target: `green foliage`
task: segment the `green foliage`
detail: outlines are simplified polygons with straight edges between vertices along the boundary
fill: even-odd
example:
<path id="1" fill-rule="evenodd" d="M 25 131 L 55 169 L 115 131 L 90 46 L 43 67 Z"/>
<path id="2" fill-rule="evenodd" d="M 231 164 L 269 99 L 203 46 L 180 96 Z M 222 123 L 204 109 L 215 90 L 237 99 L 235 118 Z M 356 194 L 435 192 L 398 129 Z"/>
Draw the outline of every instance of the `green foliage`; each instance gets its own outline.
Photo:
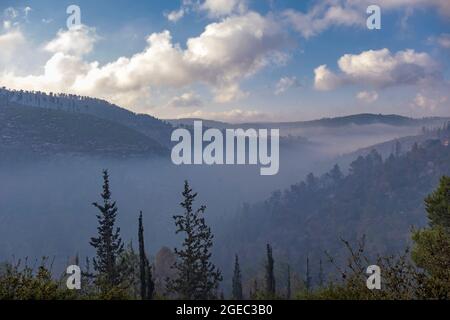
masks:
<path id="1" fill-rule="evenodd" d="M 180 298 L 186 300 L 199 300 L 216 299 L 219 282 L 222 281 L 222 274 L 210 260 L 213 236 L 210 229 L 206 224 L 204 214 L 207 207 L 203 206 L 194 211 L 193 207 L 193 203 L 197 195 L 189 186 L 188 182 L 185 181 L 183 194 L 184 201 L 180 204 L 184 211 L 182 215 L 177 215 L 173 217 L 177 228 L 176 233 L 181 233 L 185 235 L 181 249 L 175 249 L 175 253 L 178 258 L 173 268 L 177 271 L 177 275 L 175 279 L 169 279 L 167 283 L 168 290 L 176 294 Z"/>
<path id="2" fill-rule="evenodd" d="M 445 299 L 450 299 L 450 177 L 445 176 L 441 178 L 438 188 L 425 199 L 429 222 L 429 228 L 421 230 L 415 231 L 412 237 L 415 245 L 413 249 L 412 256 L 414 261 L 424 272 L 422 292 L 422 296 L 426 298 Z"/>
<path id="3" fill-rule="evenodd" d="M 265 245 L 268 238 L 277 250 L 277 255 L 287 259 L 293 270 L 305 270 L 305 254 L 308 253 L 311 263 L 312 287 L 319 283 L 319 261 L 324 251 L 332 252 L 334 257 L 341 264 L 345 264 L 346 250 L 335 240 L 342 237 L 355 244 L 364 233 L 371 240 L 367 244 L 367 252 L 373 253 L 371 259 L 378 253 L 384 255 L 399 254 L 411 242 L 411 226 L 425 226 L 427 221 L 424 212 L 424 199 L 434 188 L 443 174 L 450 174 L 450 149 L 438 141 L 437 143 L 425 143 L 416 146 L 414 150 L 408 152 L 404 151 L 395 156 L 383 160 L 377 152 L 373 151 L 353 161 L 347 174 L 343 175 L 337 166 L 320 177 L 308 175 L 304 181 L 294 184 L 285 190 L 274 192 L 269 199 L 246 206 L 236 216 L 225 229 L 234 231 L 232 236 L 224 234 L 218 236 L 219 250 L 231 256 L 236 248 L 247 253 L 245 261 L 256 261 L 261 254 L 252 248 Z M 329 274 L 334 269 L 328 264 L 323 264 L 323 274 Z M 433 201 L 441 201 L 445 192 L 442 187 L 439 196 L 432 197 Z M 448 195 L 448 179 L 446 189 Z M 450 130 L 445 134 L 450 135 Z"/>
<path id="4" fill-rule="evenodd" d="M 429 223 L 431 227 L 435 227 L 439 226 L 445 229 L 446 232 L 450 234 L 450 177 L 444 175 L 441 179 L 439 187 L 431 194 L 425 199 L 426 209 L 428 213 Z"/>
<path id="5" fill-rule="evenodd" d="M 122 282 L 120 266 L 118 259 L 124 250 L 124 245 L 120 237 L 120 228 L 115 228 L 115 224 L 117 213 L 116 203 L 111 201 L 111 194 L 109 184 L 109 179 L 108 170 L 103 170 L 103 191 L 101 195 L 104 204 L 92 203 L 101 212 L 97 216 L 99 225 L 97 229 L 98 231 L 98 236 L 91 239 L 90 243 L 96 250 L 96 256 L 93 260 L 94 269 L 96 272 L 95 278 L 98 286 L 101 287 L 102 292 L 110 292 L 113 288 L 117 286 Z"/>
<path id="6" fill-rule="evenodd" d="M 20 262 L 15 265 L 5 264 L 0 273 L 0 300 L 57 300 L 76 299 L 77 297 L 76 293 L 68 290 L 58 282 L 52 279 L 51 272 L 45 266 L 45 259 L 42 262 L 35 273 L 32 268 L 26 265 L 22 269 L 20 266 Z"/>

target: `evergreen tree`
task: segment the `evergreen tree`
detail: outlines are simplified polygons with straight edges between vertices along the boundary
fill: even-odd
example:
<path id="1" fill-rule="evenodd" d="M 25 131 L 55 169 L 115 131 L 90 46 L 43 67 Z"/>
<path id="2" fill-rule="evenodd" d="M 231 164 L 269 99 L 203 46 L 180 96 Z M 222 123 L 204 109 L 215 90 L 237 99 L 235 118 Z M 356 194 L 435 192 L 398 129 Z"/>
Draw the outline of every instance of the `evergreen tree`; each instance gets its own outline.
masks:
<path id="1" fill-rule="evenodd" d="M 323 287 L 324 283 L 324 279 L 323 268 L 322 259 L 320 259 L 319 264 L 319 286 L 322 287 Z"/>
<path id="2" fill-rule="evenodd" d="M 116 203 L 111 200 L 111 194 L 109 184 L 109 179 L 108 170 L 103 170 L 103 191 L 101 195 L 104 204 L 92 203 L 101 212 L 97 216 L 99 225 L 97 229 L 99 236 L 91 238 L 90 244 L 96 249 L 96 258 L 93 259 L 93 265 L 94 269 L 97 273 L 95 276 L 97 284 L 101 286 L 102 290 L 108 290 L 115 286 L 119 285 L 121 281 L 121 277 L 119 263 L 118 259 L 124 250 L 124 245 L 120 236 L 120 228 L 116 228 L 115 224 L 117 213 Z"/>
<path id="3" fill-rule="evenodd" d="M 289 300 L 291 299 L 291 276 L 290 265 L 288 265 L 287 268 L 287 284 L 286 295 L 286 299 Z"/>
<path id="4" fill-rule="evenodd" d="M 306 264 L 306 276 L 305 283 L 307 292 L 310 293 L 311 291 L 311 287 L 312 281 L 310 273 L 309 261 L 309 257 L 307 255 Z"/>
<path id="5" fill-rule="evenodd" d="M 441 179 L 439 187 L 430 195 L 425 199 L 425 204 L 430 224 L 431 227 L 440 226 L 446 230 L 450 235 L 450 177 L 444 176 Z"/>
<path id="6" fill-rule="evenodd" d="M 272 248 L 269 243 L 268 245 L 267 243 L 267 255 L 266 270 L 266 274 L 265 278 L 266 282 L 266 294 L 270 297 L 274 297 L 276 292 L 276 286 L 274 272 L 274 261 L 272 253 Z"/>
<path id="7" fill-rule="evenodd" d="M 236 255 L 235 258 L 234 272 L 232 282 L 232 296 L 234 300 L 243 300 L 242 279 L 240 267 L 239 262 L 238 255 Z"/>
<path id="8" fill-rule="evenodd" d="M 336 183 L 340 182 L 343 178 L 344 176 L 339 166 L 340 165 L 335 164 L 335 165 L 331 171 L 330 172 L 330 176 L 335 183 Z"/>
<path id="9" fill-rule="evenodd" d="M 144 237 L 143 219 L 141 210 L 139 218 L 139 227 L 138 232 L 139 246 L 140 284 L 140 292 L 142 300 L 151 300 L 154 295 L 154 289 L 155 287 L 152 272 L 152 268 L 147 257 L 145 252 Z"/>
<path id="10" fill-rule="evenodd" d="M 443 176 L 441 179 L 439 187 L 429 196 L 425 199 L 426 209 L 428 213 L 429 224 L 429 228 L 422 229 L 414 232 L 412 237 L 415 244 L 412 253 L 412 258 L 416 265 L 425 271 L 425 277 L 421 279 L 422 285 L 421 296 L 428 299 L 450 299 L 450 177 Z"/>
<path id="11" fill-rule="evenodd" d="M 147 279 L 146 274 L 146 259 L 144 243 L 144 236 L 143 234 L 144 232 L 142 220 L 142 212 L 141 210 L 139 218 L 138 237 L 139 245 L 140 275 L 140 289 L 141 299 L 145 300 L 147 297 L 147 287 L 146 283 Z"/>
<path id="12" fill-rule="evenodd" d="M 222 277 L 221 273 L 211 261 L 211 251 L 213 244 L 213 236 L 210 229 L 206 224 L 204 214 L 207 207 L 203 206 L 194 211 L 193 204 L 197 195 L 190 187 L 187 181 L 185 181 L 183 194 L 184 201 L 180 204 L 184 211 L 182 215 L 177 215 L 173 217 L 177 228 L 176 234 L 183 233 L 185 237 L 182 245 L 182 249 L 175 249 L 175 253 L 178 258 L 173 267 L 177 271 L 177 275 L 175 279 L 169 279 L 167 283 L 168 290 L 176 294 L 181 298 L 187 300 L 204 300 L 217 298 L 217 290 Z"/>

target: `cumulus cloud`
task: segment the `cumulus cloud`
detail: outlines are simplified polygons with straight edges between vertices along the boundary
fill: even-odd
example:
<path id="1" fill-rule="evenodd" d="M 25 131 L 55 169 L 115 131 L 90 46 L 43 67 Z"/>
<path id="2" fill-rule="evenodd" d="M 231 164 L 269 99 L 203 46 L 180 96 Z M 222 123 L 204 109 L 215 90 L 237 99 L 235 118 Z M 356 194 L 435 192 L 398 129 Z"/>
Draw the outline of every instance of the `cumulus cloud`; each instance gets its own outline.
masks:
<path id="1" fill-rule="evenodd" d="M 365 19 L 365 12 L 349 6 L 345 6 L 344 4 L 336 4 L 330 5 L 329 1 L 323 1 L 315 6 L 309 11 L 305 13 L 290 9 L 285 11 L 283 15 L 296 31 L 306 38 L 314 36 L 334 25 L 341 26 L 345 26 L 364 25 Z"/>
<path id="2" fill-rule="evenodd" d="M 177 96 L 173 98 L 169 101 L 167 105 L 168 107 L 179 108 L 201 107 L 203 104 L 201 97 L 193 92 L 188 92 L 178 96 Z"/>
<path id="3" fill-rule="evenodd" d="M 0 78 L 0 84 L 13 88 L 49 91 L 70 92 L 104 98 L 131 108 L 142 101 L 143 93 L 147 92 L 153 87 L 184 87 L 199 83 L 205 84 L 212 88 L 217 102 L 227 102 L 246 95 L 240 90 L 239 83 L 242 79 L 251 76 L 268 64 L 276 61 L 285 44 L 285 39 L 279 25 L 272 19 L 253 12 L 249 12 L 241 16 L 233 16 L 207 26 L 201 35 L 187 40 L 185 49 L 173 42 L 169 31 L 151 34 L 147 40 L 147 47 L 142 51 L 130 57 L 121 57 L 115 61 L 102 65 L 97 62 L 88 63 L 82 56 L 90 52 L 96 40 L 95 30 L 84 26 L 78 29 L 58 32 L 58 36 L 44 47 L 55 55 L 45 64 L 43 75 L 19 76 L 11 72 L 5 72 Z"/>
<path id="4" fill-rule="evenodd" d="M 90 53 L 93 49 L 95 42 L 99 39 L 94 28 L 91 28 L 84 25 L 80 25 L 72 28 L 68 30 L 61 29 L 57 34 L 56 38 L 52 40 L 46 44 L 45 49 L 46 50 L 53 53 L 62 53 L 75 55 L 80 56 Z"/>
<path id="5" fill-rule="evenodd" d="M 166 15 L 167 19 L 171 22 L 176 22 L 183 18 L 183 17 L 185 13 L 185 9 L 183 8 L 178 9 L 180 10 L 175 10 L 170 12 Z"/>
<path id="6" fill-rule="evenodd" d="M 366 103 L 372 103 L 378 100 L 379 96 L 377 92 L 375 91 L 362 91 L 358 93 L 357 93 L 356 97 L 361 101 L 365 102 Z"/>
<path id="7" fill-rule="evenodd" d="M 200 10 L 206 10 L 209 16 L 215 18 L 229 15 L 235 13 L 244 14 L 247 10 L 247 0 L 206 0 L 200 5 Z"/>
<path id="8" fill-rule="evenodd" d="M 341 26 L 349 27 L 353 26 L 366 27 L 365 23 L 367 18 L 366 10 L 369 5 L 379 5 L 384 10 L 405 10 L 405 18 L 411 15 L 414 9 L 427 8 L 434 8 L 439 13 L 445 16 L 450 16 L 450 1 L 446 0 L 319 0 L 313 2 L 313 5 L 306 11 L 302 11 L 290 9 L 284 11 L 283 15 L 288 23 L 305 38 L 309 38 L 318 34 L 334 26 Z M 407 20 L 403 19 L 403 22 Z"/>
<path id="9" fill-rule="evenodd" d="M 329 70 L 326 65 L 319 66 L 315 71 L 315 87 L 319 90 L 330 90 L 346 84 L 361 84 L 379 88 L 389 87 L 403 85 L 417 85 L 429 83 L 441 77 L 439 66 L 427 53 L 418 53 L 410 49 L 392 54 L 387 48 L 379 50 L 373 50 L 365 51 L 359 54 L 347 54 L 341 57 L 338 62 L 340 73 L 336 74 Z"/>
<path id="10" fill-rule="evenodd" d="M 0 65 L 8 62 L 19 52 L 21 47 L 25 44 L 25 38 L 20 30 L 9 30 L 5 33 L 0 35 Z"/>
<path id="11" fill-rule="evenodd" d="M 285 92 L 290 89 L 290 88 L 299 86 L 299 83 L 296 77 L 294 76 L 292 77 L 283 77 L 277 82 L 274 93 L 277 95 L 279 95 Z"/>
<path id="12" fill-rule="evenodd" d="M 340 78 L 333 73 L 328 69 L 327 65 L 321 65 L 314 70 L 315 76 L 314 85 L 317 90 L 327 91 L 328 90 L 332 90 L 338 87 L 341 83 L 342 82 Z"/>

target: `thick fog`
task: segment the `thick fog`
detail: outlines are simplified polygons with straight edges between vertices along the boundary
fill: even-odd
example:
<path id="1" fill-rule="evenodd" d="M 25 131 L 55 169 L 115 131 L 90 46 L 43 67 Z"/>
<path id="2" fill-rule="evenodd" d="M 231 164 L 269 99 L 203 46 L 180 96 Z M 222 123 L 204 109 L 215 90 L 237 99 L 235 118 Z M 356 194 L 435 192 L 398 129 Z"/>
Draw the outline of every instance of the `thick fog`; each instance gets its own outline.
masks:
<path id="1" fill-rule="evenodd" d="M 274 190 L 287 188 L 291 184 L 302 181 L 309 172 L 320 174 L 330 169 L 339 155 L 381 142 L 419 133 L 419 127 L 398 127 L 382 125 L 351 126 L 334 129 L 314 128 L 302 132 L 303 138 L 287 140 L 283 138 L 281 144 L 279 173 L 274 176 L 261 176 L 259 165 L 187 166 L 174 166 L 169 159 L 112 160 L 84 157 L 60 156 L 50 160 L 15 163 L 1 163 L 0 171 L 0 260 L 9 260 L 27 257 L 33 259 L 45 256 L 55 260 L 55 269 L 65 265 L 68 259 L 78 254 L 82 257 L 94 255 L 89 244 L 89 238 L 96 235 L 96 211 L 91 202 L 100 201 L 102 180 L 101 169 L 109 169 L 112 195 L 119 208 L 117 225 L 121 227 L 123 240 L 136 242 L 137 220 L 140 209 L 144 212 L 146 247 L 152 255 L 163 246 L 173 247 L 178 244 L 174 231 L 172 216 L 181 212 L 179 206 L 184 180 L 188 179 L 195 191 L 199 193 L 197 205 L 207 204 L 207 218 L 214 232 L 227 232 L 221 229 L 224 221 L 233 216 L 244 203 L 250 203 L 267 198 Z"/>

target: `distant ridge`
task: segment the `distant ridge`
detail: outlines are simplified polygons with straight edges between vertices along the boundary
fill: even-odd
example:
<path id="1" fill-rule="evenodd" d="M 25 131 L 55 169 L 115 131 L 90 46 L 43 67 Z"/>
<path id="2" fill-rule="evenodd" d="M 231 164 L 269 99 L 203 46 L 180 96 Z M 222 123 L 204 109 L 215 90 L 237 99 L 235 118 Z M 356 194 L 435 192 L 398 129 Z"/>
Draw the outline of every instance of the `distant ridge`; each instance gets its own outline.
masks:
<path id="1" fill-rule="evenodd" d="M 230 128 L 236 127 L 247 128 L 252 127 L 257 128 L 261 127 L 272 128 L 299 128 L 322 127 L 338 127 L 350 125 L 361 125 L 382 124 L 394 126 L 407 126 L 428 125 L 450 120 L 450 118 L 436 117 L 424 118 L 418 119 L 392 114 L 387 115 L 366 113 L 362 114 L 359 114 L 347 116 L 328 118 L 324 118 L 316 120 L 288 122 L 262 122 L 248 123 L 232 124 L 224 122 L 209 120 L 203 120 L 205 126 L 215 126 L 219 128 L 232 127 Z M 193 121 L 202 119 L 184 118 L 186 119 L 168 120 L 166 121 L 174 125 L 192 125 Z"/>

